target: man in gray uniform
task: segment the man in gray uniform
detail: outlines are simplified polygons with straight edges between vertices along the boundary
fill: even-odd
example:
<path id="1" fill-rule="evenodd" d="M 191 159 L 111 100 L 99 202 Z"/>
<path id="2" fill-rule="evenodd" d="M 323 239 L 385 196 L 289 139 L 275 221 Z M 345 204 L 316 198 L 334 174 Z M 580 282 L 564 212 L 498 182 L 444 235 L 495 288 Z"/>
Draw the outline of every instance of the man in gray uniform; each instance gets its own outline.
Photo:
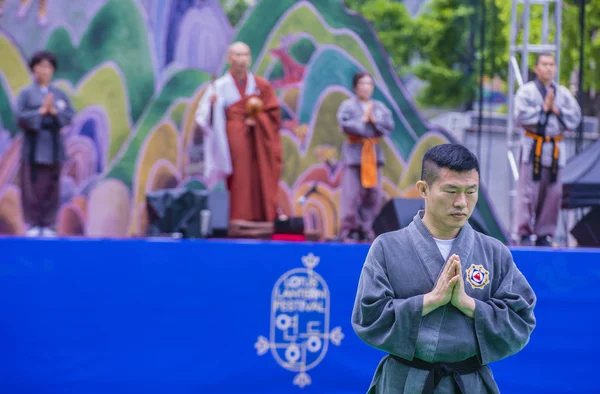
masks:
<path id="1" fill-rule="evenodd" d="M 566 164 L 566 157 L 563 136 L 564 130 L 573 130 L 578 127 L 582 119 L 580 106 L 566 87 L 557 85 L 554 81 L 556 70 L 555 58 L 550 52 L 538 55 L 535 68 L 537 78 L 522 86 L 516 93 L 514 115 L 516 119 L 516 125 L 524 129 L 521 140 L 520 166 L 518 188 L 518 204 L 516 213 L 517 233 L 523 245 L 529 245 L 532 234 L 536 236 L 536 246 L 550 246 L 556 229 L 562 198 L 561 168 Z"/>
<path id="2" fill-rule="evenodd" d="M 467 222 L 478 201 L 479 165 L 476 157 L 461 145 L 445 144 L 430 148 L 424 155 L 421 180 L 416 187 L 425 201 L 425 210 L 418 213 L 407 227 L 380 235 L 371 246 L 362 270 L 352 316 L 352 326 L 363 342 L 390 354 L 381 359 L 369 389 L 368 394 L 409 393 L 499 393 L 488 364 L 517 353 L 527 344 L 536 322 L 533 312 L 537 296 L 515 264 L 508 248 L 499 241 L 475 231 Z"/>
<path id="3" fill-rule="evenodd" d="M 59 187 L 61 166 L 66 157 L 63 139 L 60 133 L 61 128 L 69 124 L 74 115 L 74 111 L 65 92 L 50 84 L 57 66 L 56 56 L 50 52 L 42 51 L 33 55 L 30 64 L 34 77 L 34 83 L 22 90 L 17 98 L 17 118 L 24 135 L 22 147 L 21 183 L 24 217 L 30 228 L 26 235 L 53 236 L 54 232 L 51 228 L 55 224 L 59 203 L 60 191 Z"/>

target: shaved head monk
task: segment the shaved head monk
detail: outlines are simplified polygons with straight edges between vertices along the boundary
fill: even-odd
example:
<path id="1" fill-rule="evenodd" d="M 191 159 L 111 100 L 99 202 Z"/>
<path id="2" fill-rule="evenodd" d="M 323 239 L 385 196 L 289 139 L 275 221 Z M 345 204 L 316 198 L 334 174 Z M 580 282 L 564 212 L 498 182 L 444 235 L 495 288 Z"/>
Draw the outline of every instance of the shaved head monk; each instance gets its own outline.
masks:
<path id="1" fill-rule="evenodd" d="M 221 180 L 226 180 L 230 203 L 230 220 L 273 221 L 276 216 L 278 185 L 282 169 L 282 154 L 279 130 L 281 123 L 280 107 L 274 90 L 268 81 L 252 74 L 249 70 L 252 60 L 250 48 L 244 42 L 235 42 L 229 48 L 227 58 L 230 68 L 228 72 L 209 86 L 200 103 L 196 113 L 196 121 L 205 132 L 204 149 L 204 174 L 207 185 L 210 189 Z"/>

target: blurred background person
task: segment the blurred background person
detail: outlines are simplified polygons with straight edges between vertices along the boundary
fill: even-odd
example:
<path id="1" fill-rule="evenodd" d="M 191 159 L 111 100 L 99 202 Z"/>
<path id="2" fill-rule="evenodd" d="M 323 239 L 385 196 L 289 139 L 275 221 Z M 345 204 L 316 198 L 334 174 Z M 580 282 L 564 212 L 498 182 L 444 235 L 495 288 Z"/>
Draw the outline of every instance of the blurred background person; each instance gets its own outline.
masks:
<path id="1" fill-rule="evenodd" d="M 537 246 L 551 246 L 556 229 L 561 206 L 562 196 L 561 170 L 566 164 L 566 155 L 563 131 L 577 129 L 582 119 L 581 108 L 567 87 L 557 85 L 554 81 L 556 70 L 555 56 L 550 53 L 542 53 L 537 57 L 535 71 L 537 78 L 523 85 L 517 92 L 515 98 L 515 123 L 524 129 L 524 133 L 521 137 L 520 165 L 518 186 L 517 225 L 517 234 L 522 245 L 529 245 L 531 236 L 535 234 Z"/>
<path id="2" fill-rule="evenodd" d="M 229 71 L 210 85 L 196 111 L 196 121 L 205 133 L 204 147 L 205 151 L 204 161 L 205 179 L 210 188 L 220 181 L 226 179 L 229 192 L 229 220 L 239 220 L 269 222 L 275 220 L 278 196 L 278 185 L 283 167 L 280 132 L 281 122 L 281 109 L 274 90 L 268 81 L 254 74 L 250 70 L 252 59 L 249 46 L 242 42 L 235 42 L 229 47 L 228 54 Z"/>
<path id="3" fill-rule="evenodd" d="M 342 161 L 344 166 L 342 180 L 341 209 L 341 235 L 344 239 L 354 241 L 369 241 L 374 239 L 372 224 L 381 207 L 381 168 L 384 164 L 384 156 L 379 141 L 382 136 L 390 135 L 394 128 L 394 122 L 391 111 L 381 102 L 373 99 L 374 83 L 372 76 L 365 72 L 359 72 L 353 76 L 353 88 L 356 96 L 343 101 L 337 112 L 337 118 L 343 133 L 347 134 L 347 139 L 342 148 Z"/>
<path id="4" fill-rule="evenodd" d="M 21 182 L 21 193 L 24 218 L 29 227 L 26 236 L 52 236 L 56 234 L 52 229 L 55 223 L 59 205 L 61 164 L 66 159 L 64 142 L 60 132 L 61 128 L 69 124 L 75 114 L 67 94 L 55 86 L 51 82 L 57 67 L 57 58 L 52 52 L 42 51 L 34 54 L 31 59 L 30 66 L 35 81 L 20 92 L 17 101 L 17 114 L 18 123 L 24 134 L 22 149 Z"/>

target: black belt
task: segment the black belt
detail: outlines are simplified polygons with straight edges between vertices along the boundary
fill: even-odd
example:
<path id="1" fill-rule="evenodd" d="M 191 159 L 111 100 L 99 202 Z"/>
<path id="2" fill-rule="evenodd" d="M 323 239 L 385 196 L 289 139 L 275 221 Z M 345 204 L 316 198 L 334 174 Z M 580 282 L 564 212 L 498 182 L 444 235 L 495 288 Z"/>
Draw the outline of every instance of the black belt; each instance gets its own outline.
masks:
<path id="1" fill-rule="evenodd" d="M 467 394 L 467 392 L 462 381 L 461 375 L 471 374 L 479 370 L 482 366 L 477 355 L 463 361 L 448 363 L 431 363 L 415 358 L 410 361 L 394 355 L 390 354 L 392 358 L 401 363 L 414 368 L 429 371 L 422 394 L 433 394 L 435 389 L 439 383 L 444 377 L 453 376 L 455 384 L 458 388 L 460 393 Z"/>
<path id="2" fill-rule="evenodd" d="M 557 179 L 559 154 L 559 149 L 558 142 L 563 140 L 563 136 L 560 135 L 552 137 L 535 134 L 529 131 L 525 131 L 525 135 L 535 141 L 531 149 L 530 156 L 533 161 L 533 180 L 538 182 L 541 178 L 541 161 L 542 147 L 544 143 L 553 143 L 553 148 L 550 183 L 555 183 Z"/>

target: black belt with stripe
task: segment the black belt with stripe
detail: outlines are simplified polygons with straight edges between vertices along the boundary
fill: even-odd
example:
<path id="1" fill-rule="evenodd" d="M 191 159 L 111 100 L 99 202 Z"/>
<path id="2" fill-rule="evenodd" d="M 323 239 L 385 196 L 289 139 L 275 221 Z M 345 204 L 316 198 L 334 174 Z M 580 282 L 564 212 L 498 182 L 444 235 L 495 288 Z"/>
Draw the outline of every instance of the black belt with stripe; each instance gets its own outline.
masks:
<path id="1" fill-rule="evenodd" d="M 558 141 L 559 142 L 563 140 L 563 136 L 560 135 L 552 137 L 539 135 L 526 130 L 525 135 L 535 141 L 532 147 L 530 154 L 533 164 L 533 180 L 538 182 L 541 178 L 541 163 L 542 147 L 544 143 L 553 143 L 553 148 L 550 183 L 556 183 L 558 171 L 559 149 Z"/>

